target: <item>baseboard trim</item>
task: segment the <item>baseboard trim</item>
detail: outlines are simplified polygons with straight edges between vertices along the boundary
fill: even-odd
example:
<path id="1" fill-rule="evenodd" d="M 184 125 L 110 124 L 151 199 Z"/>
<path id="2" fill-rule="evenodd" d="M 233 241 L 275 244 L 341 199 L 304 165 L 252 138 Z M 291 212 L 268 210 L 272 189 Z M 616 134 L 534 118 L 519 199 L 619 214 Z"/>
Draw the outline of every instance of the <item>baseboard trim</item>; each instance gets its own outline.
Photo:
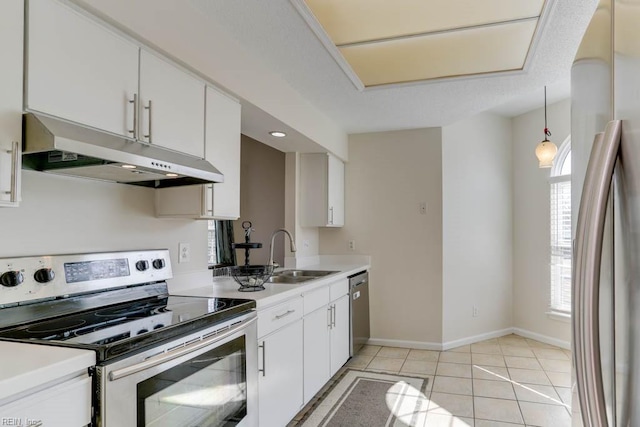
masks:
<path id="1" fill-rule="evenodd" d="M 551 337 L 523 329 L 513 327 L 513 333 L 527 338 L 533 339 L 541 342 L 559 347 L 564 349 L 571 350 L 571 344 L 570 342 Z"/>
<path id="2" fill-rule="evenodd" d="M 367 343 L 367 345 L 372 345 L 394 347 L 399 347 L 415 349 L 426 350 L 431 350 L 442 351 L 442 344 L 433 342 L 424 342 L 412 341 L 400 340 L 384 339 L 370 338 Z"/>
<path id="3" fill-rule="evenodd" d="M 456 340 L 449 341 L 442 343 L 401 340 L 370 338 L 366 345 L 373 345 L 393 347 L 399 347 L 415 349 L 443 351 L 449 350 L 454 348 L 508 335 L 513 333 L 518 335 L 569 350 L 571 350 L 571 343 L 563 340 L 558 339 L 537 333 L 523 329 L 513 327 L 489 332 Z"/>
<path id="4" fill-rule="evenodd" d="M 451 341 L 444 342 L 442 345 L 442 350 L 447 350 L 462 346 L 471 344 L 490 339 L 501 337 L 513 333 L 513 328 L 505 328 L 507 329 L 498 330 L 485 333 L 460 339 Z"/>

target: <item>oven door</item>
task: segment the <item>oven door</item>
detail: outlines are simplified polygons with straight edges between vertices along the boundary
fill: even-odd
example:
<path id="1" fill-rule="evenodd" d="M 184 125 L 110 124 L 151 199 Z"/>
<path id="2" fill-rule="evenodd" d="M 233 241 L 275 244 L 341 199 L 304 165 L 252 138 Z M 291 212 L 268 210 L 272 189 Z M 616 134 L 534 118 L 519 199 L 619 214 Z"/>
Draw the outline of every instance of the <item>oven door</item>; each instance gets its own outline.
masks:
<path id="1" fill-rule="evenodd" d="M 97 424 L 103 427 L 164 426 L 178 427 L 185 426 L 235 426 L 252 427 L 258 425 L 257 402 L 257 338 L 255 313 L 250 314 L 172 341 L 157 348 L 105 366 L 98 367 L 98 379 L 100 386 L 98 397 L 99 415 Z"/>

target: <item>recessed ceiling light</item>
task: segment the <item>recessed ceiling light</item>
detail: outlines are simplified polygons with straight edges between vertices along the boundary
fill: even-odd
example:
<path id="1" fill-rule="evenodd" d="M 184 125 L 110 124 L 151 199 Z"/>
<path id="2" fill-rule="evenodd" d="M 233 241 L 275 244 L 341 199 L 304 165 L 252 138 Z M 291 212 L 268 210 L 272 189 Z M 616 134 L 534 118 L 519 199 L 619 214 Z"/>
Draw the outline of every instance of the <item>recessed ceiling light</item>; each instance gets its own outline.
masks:
<path id="1" fill-rule="evenodd" d="M 129 169 L 135 169 L 136 167 L 135 165 L 125 164 L 121 165 L 122 168 Z"/>
<path id="2" fill-rule="evenodd" d="M 281 131 L 273 131 L 269 132 L 269 134 L 275 137 L 281 138 L 286 136 L 286 133 Z"/>
<path id="3" fill-rule="evenodd" d="M 169 177 L 178 177 L 179 175 L 175 173 L 166 173 L 166 176 Z"/>

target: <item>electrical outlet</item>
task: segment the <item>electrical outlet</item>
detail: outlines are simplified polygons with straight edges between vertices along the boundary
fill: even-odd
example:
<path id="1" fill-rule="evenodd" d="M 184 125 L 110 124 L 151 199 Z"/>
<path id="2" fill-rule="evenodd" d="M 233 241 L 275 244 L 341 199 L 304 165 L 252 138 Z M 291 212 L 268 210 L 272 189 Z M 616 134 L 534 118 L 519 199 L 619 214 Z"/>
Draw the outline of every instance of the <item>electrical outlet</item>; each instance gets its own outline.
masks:
<path id="1" fill-rule="evenodd" d="M 423 215 L 426 215 L 427 211 L 427 203 L 425 202 L 421 202 L 419 205 L 419 213 Z"/>
<path id="2" fill-rule="evenodd" d="M 190 244 L 188 243 L 179 243 L 179 257 L 178 262 L 181 263 L 186 263 L 190 262 Z"/>
<path id="3" fill-rule="evenodd" d="M 472 311 L 472 317 L 478 317 L 478 308 L 477 306 L 473 306 Z"/>
<path id="4" fill-rule="evenodd" d="M 348 242 L 348 246 L 349 250 L 354 251 L 355 251 L 355 240 L 351 240 Z"/>

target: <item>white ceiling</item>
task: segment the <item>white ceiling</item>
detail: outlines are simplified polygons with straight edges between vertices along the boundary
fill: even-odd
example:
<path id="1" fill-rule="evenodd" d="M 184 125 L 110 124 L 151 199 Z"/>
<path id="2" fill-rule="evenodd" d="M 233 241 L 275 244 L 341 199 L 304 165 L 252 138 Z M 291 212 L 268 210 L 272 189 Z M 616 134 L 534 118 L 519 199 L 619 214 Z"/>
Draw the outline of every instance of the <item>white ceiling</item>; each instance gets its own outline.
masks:
<path id="1" fill-rule="evenodd" d="M 191 0 L 217 28 L 221 29 L 234 39 L 268 68 L 285 79 L 290 86 L 349 133 L 442 126 L 487 110 L 508 116 L 514 116 L 542 106 L 543 100 L 542 86 L 548 85 L 548 103 L 566 98 L 569 94 L 570 67 L 582 36 L 597 4 L 597 0 L 551 0 L 548 16 L 525 72 L 434 81 L 401 86 L 374 88 L 359 92 L 295 9 L 290 0 Z"/>

